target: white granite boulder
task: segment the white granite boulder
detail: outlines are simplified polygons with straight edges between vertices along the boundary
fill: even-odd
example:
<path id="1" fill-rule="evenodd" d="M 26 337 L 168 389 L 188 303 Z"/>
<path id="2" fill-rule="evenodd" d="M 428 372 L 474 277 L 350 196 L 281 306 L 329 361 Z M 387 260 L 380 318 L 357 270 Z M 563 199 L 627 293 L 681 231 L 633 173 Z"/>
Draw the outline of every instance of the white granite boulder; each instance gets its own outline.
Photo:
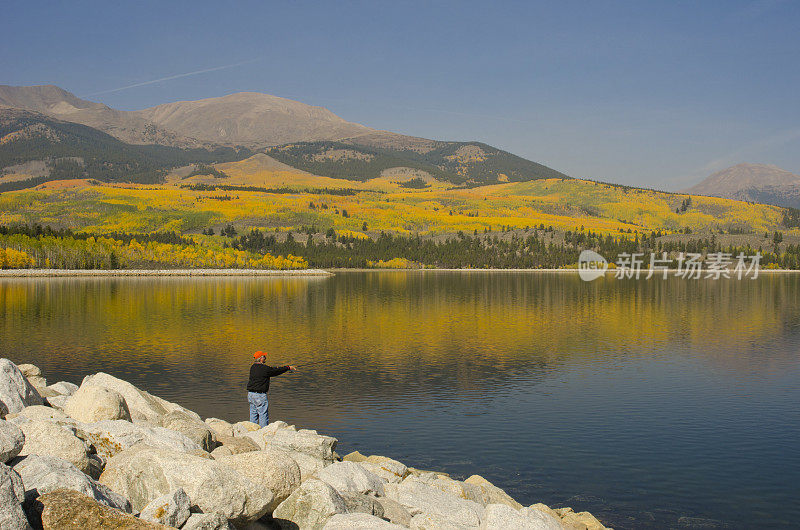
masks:
<path id="1" fill-rule="evenodd" d="M 313 477 L 322 469 L 327 466 L 330 462 L 314 458 L 304 453 L 294 452 L 290 454 L 300 468 L 301 472 L 301 482 Z"/>
<path id="2" fill-rule="evenodd" d="M 378 497 L 376 500 L 380 503 L 383 510 L 383 518 L 389 521 L 400 525 L 404 527 L 409 527 L 413 515 L 402 505 L 396 501 L 387 497 Z"/>
<path id="3" fill-rule="evenodd" d="M 282 422 L 276 422 L 275 425 L 271 424 L 256 431 L 247 432 L 244 435 L 252 439 L 263 449 L 271 447 L 290 452 L 300 452 L 317 459 L 332 462 L 334 458 L 333 453 L 337 443 L 337 439 L 323 435 L 319 435 L 316 431 L 303 429 L 299 430 L 277 427 Z"/>
<path id="4" fill-rule="evenodd" d="M 181 530 L 235 530 L 235 527 L 230 523 L 226 517 L 218 513 L 192 513 L 186 522 L 181 528 Z"/>
<path id="5" fill-rule="evenodd" d="M 216 435 L 217 447 L 212 451 L 212 455 L 229 455 L 238 454 L 260 450 L 259 446 L 251 439 L 247 437 L 234 437 L 232 436 Z"/>
<path id="6" fill-rule="evenodd" d="M 208 452 L 212 451 L 215 446 L 215 437 L 211 428 L 196 416 L 180 410 L 176 410 L 168 413 L 160 418 L 160 425 L 165 428 L 170 429 L 183 434 L 198 444 L 204 450 Z"/>
<path id="7" fill-rule="evenodd" d="M 204 421 L 217 437 L 233 437 L 234 435 L 233 425 L 230 423 L 224 420 L 216 418 L 208 418 L 204 420 Z"/>
<path id="8" fill-rule="evenodd" d="M 24 446 L 25 438 L 23 431 L 14 423 L 3 420 L 0 420 L 0 462 L 5 463 L 17 456 Z"/>
<path id="9" fill-rule="evenodd" d="M 308 479 L 274 510 L 273 517 L 282 528 L 318 529 L 323 527 L 333 515 L 347 513 L 347 507 L 343 498 L 336 490 L 326 483 L 316 479 Z"/>
<path id="10" fill-rule="evenodd" d="M 185 491 L 191 500 L 193 509 L 208 513 L 220 513 L 236 524 L 243 524 L 257 519 L 266 513 L 273 496 L 268 488 L 254 483 L 233 470 L 213 460 L 183 453 L 139 445 L 119 453 L 108 460 L 100 479 L 101 483 L 129 498 L 135 509 L 140 510 L 157 498 L 181 488 Z"/>
<path id="11" fill-rule="evenodd" d="M 26 378 L 29 377 L 42 376 L 42 371 L 38 366 L 27 363 L 16 365 L 20 371 Z"/>
<path id="12" fill-rule="evenodd" d="M 413 516 L 409 524 L 409 528 L 413 530 L 475 530 L 479 527 L 470 525 L 464 525 L 453 523 L 451 519 L 444 515 L 437 513 L 420 513 Z"/>
<path id="13" fill-rule="evenodd" d="M 606 528 L 598 519 L 588 512 L 575 512 L 571 509 L 566 509 L 561 519 L 561 523 L 568 529 L 604 530 Z"/>
<path id="14" fill-rule="evenodd" d="M 22 507 L 25 496 L 25 491 L 22 479 L 14 470 L 4 464 L 0 464 L 0 527 L 4 530 L 28 530 L 31 528 Z"/>
<path id="15" fill-rule="evenodd" d="M 145 521 L 156 523 L 170 527 L 176 528 L 180 528 L 190 516 L 191 501 L 186 493 L 182 488 L 179 488 L 168 494 L 162 496 L 148 503 L 141 511 L 139 518 Z"/>
<path id="16" fill-rule="evenodd" d="M 372 455 L 359 462 L 362 467 L 383 479 L 387 482 L 399 483 L 409 474 L 407 466 L 398 461 L 387 457 L 376 455 Z"/>
<path id="17" fill-rule="evenodd" d="M 522 509 L 522 505 L 516 501 L 504 491 L 490 482 L 486 479 L 479 475 L 472 475 L 463 482 L 469 484 L 479 487 L 486 504 L 504 504 L 516 510 Z"/>
<path id="18" fill-rule="evenodd" d="M 66 402 L 63 412 L 78 421 L 86 423 L 91 423 L 104 420 L 122 420 L 131 421 L 131 416 L 125 398 L 116 391 L 92 384 L 83 384 Z"/>
<path id="19" fill-rule="evenodd" d="M 44 402 L 52 408 L 57 409 L 63 411 L 70 397 L 66 395 L 58 395 L 56 396 L 52 396 L 45 398 Z"/>
<path id="20" fill-rule="evenodd" d="M 17 367 L 23 375 L 37 391 L 41 394 L 43 390 L 45 390 L 47 386 L 46 378 L 42 377 L 42 372 L 40 368 L 32 364 L 21 364 Z"/>
<path id="21" fill-rule="evenodd" d="M 129 409 L 132 420 L 145 421 L 158 425 L 161 417 L 174 410 L 180 410 L 199 418 L 199 416 L 187 409 L 141 390 L 132 384 L 102 372 L 84 378 L 82 385 L 90 384 L 113 390 L 123 396 Z"/>
<path id="22" fill-rule="evenodd" d="M 415 478 L 410 477 L 398 484 L 385 484 L 385 493 L 387 497 L 396 501 L 408 509 L 410 513 L 416 517 L 419 514 L 429 514 L 445 520 L 453 526 L 472 527 L 479 526 L 484 507 L 473 501 L 464 499 L 445 492 L 433 486 L 426 484 Z"/>
<path id="23" fill-rule="evenodd" d="M 384 517 L 384 510 L 382 505 L 378 500 L 378 498 L 368 494 L 352 493 L 347 492 L 345 493 L 340 493 L 345 502 L 347 509 L 347 513 L 364 513 L 380 517 Z"/>
<path id="24" fill-rule="evenodd" d="M 302 452 L 290 451 L 283 449 L 277 449 L 284 451 L 291 456 L 294 461 L 298 464 L 301 474 L 301 482 L 313 477 L 321 470 L 332 463 L 331 461 L 319 459 Z"/>
<path id="25" fill-rule="evenodd" d="M 131 504 L 126 498 L 104 485 L 99 483 L 65 460 L 52 456 L 29 455 L 24 457 L 18 457 L 11 461 L 11 466 L 22 478 L 25 488 L 26 504 L 40 495 L 59 489 L 70 489 L 89 496 L 101 503 L 126 512 L 131 512 Z"/>
<path id="26" fill-rule="evenodd" d="M 340 493 L 356 493 L 380 495 L 384 495 L 384 480 L 363 468 L 359 463 L 343 461 L 334 463 L 317 472 L 316 477 L 330 485 Z"/>
<path id="27" fill-rule="evenodd" d="M 376 516 L 363 513 L 354 513 L 350 514 L 335 514 L 329 519 L 322 530 L 398 530 L 405 527 L 384 520 Z"/>
<path id="28" fill-rule="evenodd" d="M 467 499 L 475 502 L 485 507 L 487 503 L 487 499 L 480 487 L 476 485 L 456 480 L 443 474 L 428 473 L 420 476 L 415 479 L 419 481 L 436 488 L 446 493 L 463 499 Z"/>
<path id="29" fill-rule="evenodd" d="M 260 486 L 269 488 L 272 492 L 274 497 L 266 512 L 271 514 L 277 506 L 286 499 L 301 483 L 300 469 L 290 455 L 282 451 L 272 449 L 265 451 L 255 451 L 220 457 L 216 460 L 224 466 L 228 467 Z"/>
<path id="30" fill-rule="evenodd" d="M 42 405 L 29 406 L 22 410 L 12 421 L 19 424 L 26 420 L 47 421 L 62 425 L 76 425 L 77 421 L 70 417 L 60 410 L 50 407 Z"/>
<path id="31" fill-rule="evenodd" d="M 48 420 L 30 420 L 19 423 L 19 426 L 23 432 L 25 437 L 24 445 L 19 454 L 20 456 L 29 455 L 52 456 L 60 458 L 72 464 L 84 473 L 90 474 L 92 467 L 89 457 L 89 447 L 86 442 L 78 437 L 75 429 Z"/>
<path id="32" fill-rule="evenodd" d="M 0 358 L 0 402 L 4 407 L 6 413 L 19 413 L 24 407 L 32 405 L 41 405 L 43 402 L 41 396 L 12 361 L 4 358 Z"/>
<path id="33" fill-rule="evenodd" d="M 505 504 L 489 504 L 485 509 L 480 528 L 482 530 L 505 530 L 509 528 L 513 528 L 521 530 L 563 530 L 563 526 L 560 520 L 547 513 L 534 509 L 530 509 L 516 510 Z"/>
<path id="34" fill-rule="evenodd" d="M 56 489 L 38 497 L 32 508 L 27 513 L 29 520 L 34 527 L 49 530 L 166 530 L 163 526 L 143 521 L 131 515 L 98 502 L 91 497 L 73 490 L 65 489 Z"/>
<path id="35" fill-rule="evenodd" d="M 242 421 L 232 424 L 233 436 L 243 436 L 251 432 L 257 431 L 261 428 L 258 424 L 248 421 Z M 282 422 L 273 422 L 276 423 L 284 423 Z"/>
<path id="36" fill-rule="evenodd" d="M 59 395 L 68 397 L 74 394 L 78 390 L 79 386 L 73 383 L 71 383 L 62 381 L 48 386 L 47 388 L 53 392 Z"/>
<path id="37" fill-rule="evenodd" d="M 151 427 L 122 420 L 107 420 L 88 424 L 81 424 L 80 427 L 89 442 L 94 446 L 97 453 L 106 458 L 112 457 L 118 453 L 139 444 L 185 453 L 195 453 L 203 450 L 199 445 L 184 435 L 175 431 L 161 427 Z"/>

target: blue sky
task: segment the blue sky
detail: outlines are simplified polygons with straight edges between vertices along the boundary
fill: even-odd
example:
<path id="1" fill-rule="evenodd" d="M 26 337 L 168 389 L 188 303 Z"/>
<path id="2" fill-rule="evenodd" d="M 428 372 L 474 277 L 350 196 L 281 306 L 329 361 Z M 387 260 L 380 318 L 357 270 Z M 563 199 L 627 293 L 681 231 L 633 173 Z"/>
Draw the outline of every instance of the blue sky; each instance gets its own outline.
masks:
<path id="1" fill-rule="evenodd" d="M 773 163 L 800 174 L 800 2 L 772 0 L 740 2 L 445 2 L 137 2 L 121 7 L 108 2 L 19 2 L 6 0 L 1 21 L 0 85 L 56 84 L 78 95 L 121 109 L 137 109 L 166 102 L 211 97 L 241 91 L 258 91 L 325 106 L 346 119 L 382 129 L 437 139 L 479 140 L 551 166 L 573 176 L 666 189 L 680 189 L 723 167 L 740 162 Z M 119 90 L 114 89 L 198 71 L 203 72 Z"/>

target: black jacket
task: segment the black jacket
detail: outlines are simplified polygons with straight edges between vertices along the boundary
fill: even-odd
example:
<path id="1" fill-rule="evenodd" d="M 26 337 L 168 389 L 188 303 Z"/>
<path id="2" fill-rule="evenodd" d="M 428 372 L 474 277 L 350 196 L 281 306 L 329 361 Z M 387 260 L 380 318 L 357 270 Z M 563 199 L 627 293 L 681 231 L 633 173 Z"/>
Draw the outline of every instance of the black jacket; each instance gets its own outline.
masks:
<path id="1" fill-rule="evenodd" d="M 289 366 L 277 367 L 273 367 L 258 363 L 254 363 L 251 367 L 247 388 L 247 392 L 266 393 L 269 388 L 270 377 L 278 376 L 289 370 Z"/>

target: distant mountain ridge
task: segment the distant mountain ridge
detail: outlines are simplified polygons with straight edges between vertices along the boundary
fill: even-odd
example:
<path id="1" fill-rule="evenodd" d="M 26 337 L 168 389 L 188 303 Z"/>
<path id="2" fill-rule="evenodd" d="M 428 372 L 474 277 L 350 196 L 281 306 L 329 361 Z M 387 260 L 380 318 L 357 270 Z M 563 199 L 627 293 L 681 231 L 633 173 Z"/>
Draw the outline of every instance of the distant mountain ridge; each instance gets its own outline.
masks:
<path id="1" fill-rule="evenodd" d="M 152 143 L 177 147 L 196 147 L 221 145 L 257 148 L 299 141 L 333 140 L 365 134 L 375 131 L 365 126 L 348 122 L 326 109 L 266 94 L 243 92 L 215 98 L 168 103 L 136 111 L 119 111 L 102 104 L 81 99 L 57 86 L 49 85 L 26 87 L 0 85 L 0 105 L 38 112 L 57 119 L 79 123 L 99 129 L 128 143 L 141 144 Z"/>
<path id="2" fill-rule="evenodd" d="M 276 159 L 299 169 L 330 177 L 363 180 L 378 177 L 388 170 L 392 173 L 423 171 L 433 178 L 455 184 L 471 186 L 546 178 L 570 178 L 556 170 L 479 142 L 448 142 L 415 137 L 375 129 L 347 121 L 327 109 L 261 93 L 245 92 L 194 101 L 168 103 L 137 111 L 119 111 L 102 104 L 84 100 L 58 87 L 51 85 L 24 87 L 0 85 L 0 108 L 21 109 L 63 122 L 73 122 L 97 129 L 129 144 L 148 144 L 184 148 L 242 147 L 253 150 L 263 150 Z"/>
<path id="3" fill-rule="evenodd" d="M 58 120 L 37 112 L 16 108 L 0 107 L 0 192 L 34 186 L 49 180 L 84 178 L 91 178 L 109 182 L 126 182 L 155 183 L 161 181 L 168 169 L 193 163 L 206 163 L 239 160 L 251 155 L 250 150 L 219 147 L 211 150 L 200 148 L 182 148 L 152 144 L 144 145 L 128 144 L 95 128 L 72 122 Z M 28 171 L 32 162 L 38 162 L 41 168 L 35 175 Z M 17 178 L 17 167 L 23 175 Z"/>
<path id="4" fill-rule="evenodd" d="M 260 93 L 244 92 L 215 98 L 169 103 L 134 112 L 136 116 L 165 129 L 184 136 L 215 144 L 238 145 L 255 148 L 301 141 L 335 140 L 370 133 L 375 129 L 346 121 L 323 107 L 307 105 L 296 101 Z"/>
<path id="5" fill-rule="evenodd" d="M 793 208 L 800 208 L 800 176 L 773 165 L 741 163 L 714 173 L 693 187 L 683 190 L 687 193 L 726 198 Z"/>
<path id="6" fill-rule="evenodd" d="M 546 178 L 570 178 L 564 174 L 541 164 L 527 160 L 507 152 L 479 142 L 456 142 L 434 141 L 402 144 L 403 148 L 391 148 L 382 142 L 374 142 L 369 135 L 364 141 L 361 137 L 342 140 L 338 142 L 303 142 L 268 148 L 265 152 L 273 158 L 290 166 L 310 173 L 327 177 L 362 181 L 378 177 L 388 171 L 395 170 L 409 174 L 421 171 L 428 177 L 460 185 L 484 185 L 502 182 L 521 182 Z"/>
<path id="7" fill-rule="evenodd" d="M 54 85 L 23 87 L 0 85 L 0 106 L 4 106 L 36 112 L 59 120 L 77 123 L 98 129 L 127 143 L 138 144 L 156 144 L 177 147 L 203 147 L 203 143 L 195 139 L 186 137 L 173 131 L 168 131 L 149 121 L 144 117 L 131 112 L 115 110 L 102 104 L 83 100 Z"/>

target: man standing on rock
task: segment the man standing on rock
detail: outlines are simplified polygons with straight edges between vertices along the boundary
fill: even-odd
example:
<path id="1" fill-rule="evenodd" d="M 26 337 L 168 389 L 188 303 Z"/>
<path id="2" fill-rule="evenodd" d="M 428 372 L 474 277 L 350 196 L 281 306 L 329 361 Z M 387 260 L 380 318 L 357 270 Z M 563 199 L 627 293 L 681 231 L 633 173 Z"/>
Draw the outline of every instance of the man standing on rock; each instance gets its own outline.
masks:
<path id="1" fill-rule="evenodd" d="M 290 370 L 294 372 L 297 369 L 293 366 L 272 367 L 265 364 L 266 360 L 266 354 L 260 350 L 254 353 L 254 362 L 250 369 L 249 380 L 247 386 L 250 415 L 250 421 L 263 427 L 267 425 L 269 421 L 267 392 L 269 388 L 270 378 L 280 375 Z"/>

